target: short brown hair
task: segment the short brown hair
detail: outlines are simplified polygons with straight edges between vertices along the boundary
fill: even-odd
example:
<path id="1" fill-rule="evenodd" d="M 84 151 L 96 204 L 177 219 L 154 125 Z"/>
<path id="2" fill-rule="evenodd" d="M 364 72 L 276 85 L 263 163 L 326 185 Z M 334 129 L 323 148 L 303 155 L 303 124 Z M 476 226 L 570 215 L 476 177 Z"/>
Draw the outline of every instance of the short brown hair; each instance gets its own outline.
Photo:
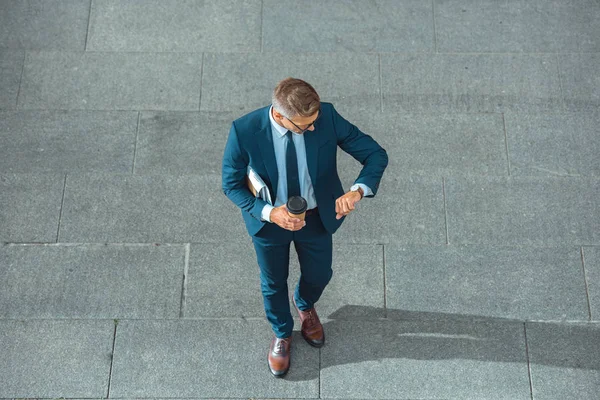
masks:
<path id="1" fill-rule="evenodd" d="M 288 77 L 278 83 L 273 92 L 272 102 L 275 109 L 287 118 L 292 118 L 297 115 L 304 117 L 308 117 L 314 115 L 320 108 L 320 99 L 315 89 L 308 83 L 299 79 Z"/>

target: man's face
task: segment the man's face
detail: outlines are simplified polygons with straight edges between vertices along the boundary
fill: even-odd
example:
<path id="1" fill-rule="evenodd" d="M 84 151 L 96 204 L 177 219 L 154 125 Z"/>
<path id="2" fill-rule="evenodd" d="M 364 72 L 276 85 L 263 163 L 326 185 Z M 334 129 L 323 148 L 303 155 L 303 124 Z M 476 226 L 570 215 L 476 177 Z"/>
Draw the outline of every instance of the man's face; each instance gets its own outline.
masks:
<path id="1" fill-rule="evenodd" d="M 314 131 L 315 127 L 312 125 L 319 115 L 318 111 L 311 116 L 307 117 L 303 117 L 298 115 L 290 119 L 285 117 L 274 109 L 273 110 L 273 116 L 276 122 L 277 122 L 282 126 L 291 131 L 297 133 L 303 133 L 302 131 L 306 130 L 310 131 Z"/>

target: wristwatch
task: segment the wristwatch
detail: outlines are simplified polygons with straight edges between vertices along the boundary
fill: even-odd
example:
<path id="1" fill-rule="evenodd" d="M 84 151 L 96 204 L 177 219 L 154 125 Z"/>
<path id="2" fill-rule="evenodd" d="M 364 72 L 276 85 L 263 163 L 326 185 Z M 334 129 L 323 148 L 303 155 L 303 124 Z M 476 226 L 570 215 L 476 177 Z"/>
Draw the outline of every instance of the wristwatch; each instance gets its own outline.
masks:
<path id="1" fill-rule="evenodd" d="M 362 188 L 358 185 L 356 184 L 351 187 L 350 191 L 356 191 L 360 193 L 361 199 L 364 197 L 364 192 Z"/>

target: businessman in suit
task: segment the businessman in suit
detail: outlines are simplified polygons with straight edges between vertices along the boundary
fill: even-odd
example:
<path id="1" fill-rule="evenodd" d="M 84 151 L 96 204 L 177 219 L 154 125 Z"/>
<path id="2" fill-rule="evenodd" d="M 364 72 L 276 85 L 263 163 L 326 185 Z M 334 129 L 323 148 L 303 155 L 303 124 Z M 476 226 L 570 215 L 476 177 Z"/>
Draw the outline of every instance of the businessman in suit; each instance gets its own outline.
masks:
<path id="1" fill-rule="evenodd" d="M 293 296 L 293 301 L 301 322 L 301 335 L 313 347 L 322 347 L 325 339 L 323 328 L 315 309 L 315 305 L 332 276 L 332 236 L 363 197 L 374 197 L 388 162 L 387 153 L 375 140 L 339 115 L 332 104 L 321 101 L 315 89 L 308 83 L 299 79 L 287 78 L 277 84 L 273 92 L 272 104 L 249 113 L 233 121 L 226 144 L 222 164 L 222 188 L 225 195 L 239 207 L 255 249 L 260 270 L 261 288 L 266 316 L 275 335 L 271 341 L 267 359 L 271 373 L 280 378 L 289 370 L 293 320 L 290 310 L 287 281 L 288 277 L 290 243 L 294 242 L 301 269 L 301 275 Z M 364 166 L 353 186 L 345 193 L 337 172 L 336 159 L 338 145 Z M 246 177 L 248 164 L 264 180 L 275 203 L 271 205 L 251 193 L 246 184 Z M 287 199 L 294 195 L 300 195 L 308 202 L 308 208 L 304 221 L 289 216 L 286 209 Z"/>

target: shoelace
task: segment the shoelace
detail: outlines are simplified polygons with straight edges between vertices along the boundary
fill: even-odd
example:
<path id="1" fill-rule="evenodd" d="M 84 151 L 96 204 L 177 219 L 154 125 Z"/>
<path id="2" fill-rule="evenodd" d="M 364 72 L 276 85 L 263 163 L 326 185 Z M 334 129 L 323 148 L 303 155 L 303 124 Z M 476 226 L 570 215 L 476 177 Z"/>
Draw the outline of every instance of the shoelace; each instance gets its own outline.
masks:
<path id="1" fill-rule="evenodd" d="M 286 340 L 278 340 L 276 344 L 275 353 L 283 353 L 283 352 L 285 348 L 285 344 Z"/>
<path id="2" fill-rule="evenodd" d="M 311 311 L 307 311 L 309 319 L 309 326 L 314 326 L 316 324 L 316 320 L 315 316 L 313 312 L 314 309 L 309 310 Z"/>

